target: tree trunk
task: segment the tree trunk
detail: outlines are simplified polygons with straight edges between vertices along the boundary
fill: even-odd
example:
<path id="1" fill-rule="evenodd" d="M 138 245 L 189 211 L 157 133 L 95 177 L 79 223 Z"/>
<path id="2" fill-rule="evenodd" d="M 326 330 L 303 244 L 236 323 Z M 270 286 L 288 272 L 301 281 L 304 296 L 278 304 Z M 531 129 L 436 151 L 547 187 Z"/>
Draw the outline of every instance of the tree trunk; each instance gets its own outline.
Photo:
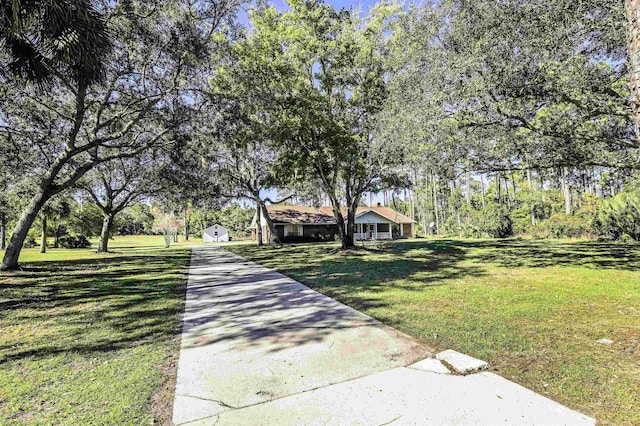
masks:
<path id="1" fill-rule="evenodd" d="M 0 250 L 4 250 L 6 247 L 6 218 L 5 214 L 0 214 Z"/>
<path id="2" fill-rule="evenodd" d="M 435 175 L 432 175 L 433 183 L 433 195 L 434 211 L 436 230 L 436 234 L 440 235 L 439 234 L 439 219 L 438 208 L 437 189 Z"/>
<path id="3" fill-rule="evenodd" d="M 539 180 L 539 188 L 540 190 L 544 190 L 544 179 L 543 175 L 542 170 L 538 170 L 537 172 Z"/>
<path id="4" fill-rule="evenodd" d="M 483 174 L 480 174 L 481 195 L 481 199 L 483 210 L 486 206 L 485 199 L 485 191 Z"/>
<path id="5" fill-rule="evenodd" d="M 55 248 L 59 248 L 59 240 L 60 230 L 60 226 L 59 224 L 56 228 L 56 229 L 54 232 L 54 243 L 53 247 Z"/>
<path id="6" fill-rule="evenodd" d="M 38 213 L 45 202 L 49 199 L 50 195 L 40 190 L 32 199 L 28 206 L 26 207 L 14 228 L 11 238 L 5 252 L 0 270 L 13 270 L 18 269 L 18 259 L 28 232 L 36 218 Z"/>
<path id="7" fill-rule="evenodd" d="M 257 216 L 256 223 L 256 237 L 258 245 L 261 246 L 263 245 L 262 229 L 262 225 L 261 220 L 262 212 L 260 204 L 256 201 L 256 212 Z"/>
<path id="8" fill-rule="evenodd" d="M 593 180 L 592 170 L 590 169 L 586 169 L 585 171 L 586 175 L 587 189 L 588 193 L 592 195 L 595 195 L 594 191 Z"/>
<path id="9" fill-rule="evenodd" d="M 104 215 L 102 228 L 98 247 L 97 252 L 100 253 L 108 253 L 108 244 L 109 240 L 114 219 L 114 213 L 105 213 Z"/>
<path id="10" fill-rule="evenodd" d="M 189 239 L 189 219 L 187 210 L 185 207 L 184 214 L 185 233 L 185 241 L 188 241 Z"/>
<path id="11" fill-rule="evenodd" d="M 565 212 L 568 216 L 572 214 L 571 193 L 569 184 L 568 179 L 568 171 L 566 167 L 562 170 L 562 182 L 563 190 L 565 205 Z"/>
<path id="12" fill-rule="evenodd" d="M 343 247 L 350 248 L 355 247 L 355 236 L 354 238 L 355 230 L 355 220 L 357 205 L 352 201 L 349 205 L 347 211 L 346 234 L 346 239 L 343 243 Z"/>
<path id="13" fill-rule="evenodd" d="M 47 216 L 43 214 L 42 221 L 42 227 L 41 242 L 40 253 L 46 253 L 47 245 Z"/>
<path id="14" fill-rule="evenodd" d="M 269 243 L 274 242 L 279 246 L 282 246 L 282 242 L 277 234 L 275 227 L 268 213 L 266 206 L 262 200 L 258 197 L 257 202 L 261 210 L 266 222 L 270 232 L 271 236 Z"/>
<path id="15" fill-rule="evenodd" d="M 166 229 L 164 230 L 163 231 L 163 237 L 165 241 L 165 248 L 169 248 L 173 239 L 173 235 L 171 230 Z"/>
<path id="16" fill-rule="evenodd" d="M 530 197 L 534 197 L 533 190 L 533 185 L 531 173 L 531 169 L 527 168 L 526 172 L 528 189 L 531 192 Z M 531 224 L 534 225 L 536 224 L 535 217 L 535 207 L 533 203 L 533 201 L 531 201 L 530 210 L 530 216 Z"/>
<path id="17" fill-rule="evenodd" d="M 46 216 L 42 216 L 42 238 L 40 241 L 40 253 L 46 253 L 47 251 L 47 216 L 45 215 Z"/>
<path id="18" fill-rule="evenodd" d="M 636 140 L 640 140 L 640 44 L 640 0 L 625 0 L 625 12 L 627 19 L 627 66 L 629 70 L 630 78 L 631 105 L 635 121 Z"/>
<path id="19" fill-rule="evenodd" d="M 410 190 L 410 214 L 411 219 L 415 220 L 415 192 L 413 186 Z"/>
<path id="20" fill-rule="evenodd" d="M 201 236 L 204 232 L 208 227 L 208 210 L 205 210 L 203 213 L 201 231 Z"/>
<path id="21" fill-rule="evenodd" d="M 411 183 L 410 193 L 411 201 L 411 219 L 415 220 L 416 219 L 415 214 L 416 214 L 415 207 L 415 189 L 417 185 L 417 173 L 415 169 L 413 171 L 413 180 Z M 426 233 L 426 228 L 425 231 Z"/>
<path id="22" fill-rule="evenodd" d="M 506 193 L 506 198 L 507 206 L 508 210 L 511 210 L 511 197 L 509 189 L 508 180 L 508 178 L 506 174 L 502 177 L 504 178 L 504 185 Z"/>
<path id="23" fill-rule="evenodd" d="M 338 229 L 341 241 L 341 249 L 346 250 L 354 247 L 353 235 L 351 241 L 349 241 L 349 235 L 348 237 L 347 227 L 345 223 L 344 217 L 342 214 L 339 203 L 335 197 L 330 197 L 334 215 Z"/>
<path id="24" fill-rule="evenodd" d="M 465 174 L 466 188 L 465 197 L 467 205 L 471 205 L 471 181 L 470 172 L 467 170 L 465 170 Z"/>

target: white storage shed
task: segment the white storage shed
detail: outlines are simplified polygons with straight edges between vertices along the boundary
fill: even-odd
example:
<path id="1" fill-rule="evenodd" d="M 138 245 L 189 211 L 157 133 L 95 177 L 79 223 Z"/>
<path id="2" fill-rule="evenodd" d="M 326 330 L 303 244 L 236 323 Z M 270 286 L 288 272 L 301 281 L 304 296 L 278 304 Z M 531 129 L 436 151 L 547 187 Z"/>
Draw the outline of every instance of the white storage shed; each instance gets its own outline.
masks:
<path id="1" fill-rule="evenodd" d="M 227 229 L 218 224 L 216 224 L 204 230 L 203 235 L 203 242 L 225 242 L 230 241 L 230 237 L 229 233 Z"/>

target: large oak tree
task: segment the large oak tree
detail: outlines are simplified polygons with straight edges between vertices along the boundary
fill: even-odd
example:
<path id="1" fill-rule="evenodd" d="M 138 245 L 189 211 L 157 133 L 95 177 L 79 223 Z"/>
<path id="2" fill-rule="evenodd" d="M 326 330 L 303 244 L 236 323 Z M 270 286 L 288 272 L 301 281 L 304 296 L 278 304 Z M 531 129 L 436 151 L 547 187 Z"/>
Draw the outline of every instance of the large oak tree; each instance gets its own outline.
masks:
<path id="1" fill-rule="evenodd" d="M 91 48 L 67 49 L 63 55 L 45 58 L 48 80 L 47 93 L 23 83 L 12 75 L 37 79 L 40 73 L 28 71 L 30 62 L 16 52 L 11 43 L 6 44 L 11 49 L 7 69 L 16 69 L 17 73 L 1 77 L 11 96 L 0 100 L 0 133 L 4 138 L 13 140 L 17 147 L 33 144 L 38 156 L 34 169 L 25 171 L 36 181 L 30 201 L 16 223 L 0 269 L 17 269 L 19 254 L 28 231 L 42 206 L 51 198 L 75 184 L 90 170 L 100 164 L 119 159 L 133 157 L 161 143 L 170 142 L 172 133 L 184 125 L 197 110 L 198 91 L 202 89 L 202 81 L 196 78 L 198 69 L 208 63 L 211 33 L 240 2 L 233 0 L 199 2 L 195 5 L 177 0 L 168 2 L 154 1 L 133 1 L 85 3 L 93 7 L 91 17 L 114 35 L 113 45 L 82 33 L 80 29 L 71 26 L 70 34 L 64 33 L 64 38 L 85 40 Z M 7 11 L 2 15 L 3 37 L 10 42 L 21 35 L 19 31 L 8 31 L 7 20 Z M 50 49 L 32 46 L 38 52 L 48 53 Z M 46 19 L 37 8 L 35 16 Z M 11 2 L 18 7 L 28 3 Z M 46 4 L 51 2 L 32 2 Z"/>

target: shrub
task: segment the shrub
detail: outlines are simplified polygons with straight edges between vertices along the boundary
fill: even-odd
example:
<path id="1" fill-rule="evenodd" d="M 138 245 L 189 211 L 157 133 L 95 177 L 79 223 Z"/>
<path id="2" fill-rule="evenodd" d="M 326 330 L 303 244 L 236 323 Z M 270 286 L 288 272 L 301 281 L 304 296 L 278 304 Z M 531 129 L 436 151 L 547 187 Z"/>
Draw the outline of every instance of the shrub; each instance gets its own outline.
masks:
<path id="1" fill-rule="evenodd" d="M 631 192 L 623 192 L 608 200 L 603 201 L 598 211 L 595 227 L 606 237 L 614 239 L 630 238 L 636 241 L 640 241 L 640 190 L 637 189 Z"/>
<path id="2" fill-rule="evenodd" d="M 632 237 L 627 234 L 623 234 L 617 240 L 621 242 L 627 244 L 633 243 L 635 241 Z"/>
<path id="3" fill-rule="evenodd" d="M 67 235 L 59 239 L 59 243 L 62 248 L 73 249 L 85 248 L 89 248 L 91 245 L 87 238 L 82 235 L 75 236 Z"/>
<path id="4" fill-rule="evenodd" d="M 587 237 L 591 235 L 591 220 L 585 216 L 578 214 L 572 216 L 564 213 L 554 213 L 546 222 L 550 236 L 556 238 L 568 237 L 573 238 Z"/>
<path id="5" fill-rule="evenodd" d="M 525 234 L 529 229 L 532 226 L 531 221 L 531 206 L 524 205 L 512 211 L 510 216 L 512 220 L 513 233 L 517 235 Z"/>
<path id="6" fill-rule="evenodd" d="M 551 234 L 548 225 L 549 224 L 545 221 L 543 222 L 539 222 L 534 225 L 530 225 L 526 232 L 530 237 L 538 239 L 543 239 L 550 238 Z"/>
<path id="7" fill-rule="evenodd" d="M 497 205 L 488 205 L 484 210 L 477 210 L 469 208 L 462 212 L 459 225 L 457 217 L 449 217 L 443 227 L 444 232 L 451 235 L 457 235 L 470 238 L 504 238 L 513 235 L 513 223 L 505 206 Z"/>
<path id="8" fill-rule="evenodd" d="M 23 244 L 23 247 L 26 248 L 33 248 L 37 246 L 39 244 L 35 241 L 37 240 L 31 235 L 28 235 L 25 240 Z"/>
<path id="9" fill-rule="evenodd" d="M 508 213 L 508 210 L 503 206 L 494 204 L 489 206 L 483 210 L 483 214 L 481 216 L 482 220 L 479 228 L 490 237 L 495 238 L 505 238 L 511 236 L 513 233 L 513 223 Z"/>
<path id="10" fill-rule="evenodd" d="M 339 235 L 330 233 L 324 233 L 320 232 L 307 235 L 288 235 L 282 238 L 282 242 L 291 243 L 319 242 L 332 241 L 334 240 L 334 235 L 336 235 L 339 241 Z"/>

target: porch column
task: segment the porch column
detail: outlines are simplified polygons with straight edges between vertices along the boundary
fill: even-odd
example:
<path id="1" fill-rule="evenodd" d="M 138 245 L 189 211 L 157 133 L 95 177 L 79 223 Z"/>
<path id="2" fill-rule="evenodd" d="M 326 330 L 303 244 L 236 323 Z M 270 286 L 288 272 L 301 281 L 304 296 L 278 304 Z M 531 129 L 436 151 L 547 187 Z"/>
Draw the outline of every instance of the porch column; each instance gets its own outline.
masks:
<path id="1" fill-rule="evenodd" d="M 414 223 L 412 223 L 411 226 L 411 236 L 409 237 L 414 238 L 415 238 Z"/>
<path id="2" fill-rule="evenodd" d="M 402 223 L 399 224 L 400 231 L 400 235 L 402 238 L 403 234 L 403 229 L 404 227 Z"/>

